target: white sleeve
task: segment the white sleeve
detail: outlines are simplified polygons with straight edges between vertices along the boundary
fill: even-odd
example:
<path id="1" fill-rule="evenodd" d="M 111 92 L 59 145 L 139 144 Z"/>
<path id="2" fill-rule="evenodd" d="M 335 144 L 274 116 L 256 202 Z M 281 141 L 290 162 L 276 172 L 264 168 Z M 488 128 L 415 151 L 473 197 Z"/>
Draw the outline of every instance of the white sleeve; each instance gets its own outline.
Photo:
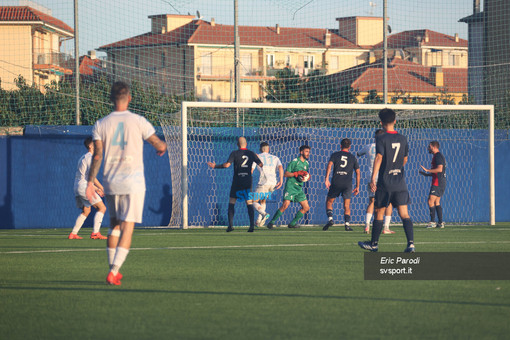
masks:
<path id="1" fill-rule="evenodd" d="M 144 140 L 148 139 L 148 138 L 156 133 L 155 129 L 152 125 L 145 117 L 139 116 L 140 118 L 140 122 L 142 134 Z"/>
<path id="2" fill-rule="evenodd" d="M 99 129 L 100 131 L 100 124 L 99 126 L 100 120 L 98 120 L 94 125 L 92 131 L 92 137 L 94 141 L 97 140 L 102 140 L 100 134 Z"/>
<path id="3" fill-rule="evenodd" d="M 279 158 L 275 156 L 276 162 L 276 168 L 279 168 L 277 167 L 282 166 L 282 164 Z"/>

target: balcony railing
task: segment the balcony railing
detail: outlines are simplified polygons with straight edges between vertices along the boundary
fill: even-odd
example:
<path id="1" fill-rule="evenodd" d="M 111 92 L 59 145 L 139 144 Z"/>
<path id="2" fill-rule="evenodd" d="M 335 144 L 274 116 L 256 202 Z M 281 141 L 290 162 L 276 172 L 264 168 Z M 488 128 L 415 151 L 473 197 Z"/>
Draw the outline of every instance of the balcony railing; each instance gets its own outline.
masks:
<path id="1" fill-rule="evenodd" d="M 67 54 L 59 52 L 47 52 L 45 53 L 34 53 L 34 69 L 51 72 L 55 72 L 67 74 L 71 74 L 74 66 L 74 58 Z"/>

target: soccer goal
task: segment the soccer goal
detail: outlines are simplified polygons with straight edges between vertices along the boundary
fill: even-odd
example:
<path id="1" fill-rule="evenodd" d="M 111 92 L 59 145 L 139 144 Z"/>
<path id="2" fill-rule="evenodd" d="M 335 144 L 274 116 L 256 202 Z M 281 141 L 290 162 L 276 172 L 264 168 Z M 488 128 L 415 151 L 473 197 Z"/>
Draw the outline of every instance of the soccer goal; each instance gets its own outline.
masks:
<path id="1" fill-rule="evenodd" d="M 344 137 L 352 140 L 351 152 L 355 154 L 368 144 L 373 143 L 375 130 L 379 128 L 378 111 L 386 107 L 397 111 L 396 129 L 409 138 L 409 159 L 405 169 L 411 200 L 409 211 L 415 223 L 427 223 L 430 217 L 427 202 L 431 178 L 419 175 L 420 165 L 430 168 L 432 156 L 427 149 L 429 142 L 435 140 L 440 142 L 440 150 L 446 157 L 447 190 L 441 201 L 446 223 L 457 224 L 495 224 L 494 139 L 494 110 L 492 105 L 428 105 L 256 103 L 183 102 L 181 112 L 160 117 L 168 148 L 170 160 L 173 202 L 170 226 L 184 227 L 226 226 L 229 191 L 232 179 L 232 168 L 211 170 L 205 162 L 223 163 L 236 147 L 236 137 L 245 136 L 248 141 L 248 148 L 258 153 L 260 142 L 269 142 L 271 153 L 280 158 L 284 167 L 299 154 L 298 147 L 304 144 L 311 146 L 309 162 L 311 179 L 303 186 L 311 208 L 304 218 L 303 224 L 320 225 L 326 222 L 325 203 L 327 190 L 324 184 L 325 169 L 331 153 L 340 150 L 340 142 Z M 365 157 L 358 157 L 361 171 L 360 194 L 351 199 L 351 223 L 363 224 L 368 200 L 368 184 L 371 165 Z M 237 203 L 234 225 L 249 225 L 244 203 Z M 273 194 L 267 205 L 267 211 L 272 214 L 281 205 L 282 193 L 282 188 Z M 334 206 L 335 223 L 343 222 L 342 199 L 337 199 Z M 280 219 L 284 224 L 295 212 L 299 205 L 292 205 Z M 395 211 L 392 222 L 401 223 Z M 258 180 L 258 171 L 254 170 L 254 186 Z"/>

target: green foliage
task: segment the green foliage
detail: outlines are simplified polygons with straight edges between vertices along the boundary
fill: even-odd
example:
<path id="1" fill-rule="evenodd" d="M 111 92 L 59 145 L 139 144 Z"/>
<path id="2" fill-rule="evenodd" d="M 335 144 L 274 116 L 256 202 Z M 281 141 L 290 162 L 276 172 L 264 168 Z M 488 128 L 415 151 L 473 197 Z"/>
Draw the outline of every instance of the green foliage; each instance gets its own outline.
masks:
<path id="1" fill-rule="evenodd" d="M 44 91 L 40 91 L 35 85 L 29 85 L 23 77 L 19 76 L 15 81 L 17 89 L 10 91 L 0 89 L 0 127 L 35 125 L 72 125 L 76 123 L 76 96 L 74 83 L 68 81 L 54 82 L 45 86 Z M 155 125 L 159 125 L 157 114 L 174 112 L 180 109 L 180 102 L 184 100 L 194 100 L 194 96 L 176 97 L 162 94 L 153 87 L 147 87 L 134 80 L 131 85 L 133 100 L 130 107 L 132 111 L 143 115 Z M 80 120 L 82 125 L 92 125 L 99 119 L 110 113 L 113 107 L 109 100 L 109 96 L 112 80 L 104 76 L 92 81 L 82 80 L 80 84 Z"/>
<path id="2" fill-rule="evenodd" d="M 364 103 L 369 104 L 380 104 L 384 102 L 383 100 L 384 99 L 378 96 L 377 90 L 373 89 L 369 91 L 367 95 L 364 99 Z"/>

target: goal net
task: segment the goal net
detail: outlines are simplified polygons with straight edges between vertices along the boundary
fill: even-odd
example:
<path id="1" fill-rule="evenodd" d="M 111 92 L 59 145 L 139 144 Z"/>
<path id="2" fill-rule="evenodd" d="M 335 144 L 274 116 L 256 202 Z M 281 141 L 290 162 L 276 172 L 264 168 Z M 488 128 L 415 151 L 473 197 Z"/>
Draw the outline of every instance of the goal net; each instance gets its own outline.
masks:
<path id="1" fill-rule="evenodd" d="M 366 145 L 374 142 L 374 131 L 380 127 L 377 113 L 383 108 L 393 108 L 397 113 L 396 129 L 409 139 L 409 160 L 405 168 L 411 200 L 408 211 L 416 224 L 429 222 L 428 196 L 432 178 L 419 175 L 420 165 L 430 168 L 432 155 L 428 153 L 427 146 L 432 141 L 438 141 L 446 160 L 447 188 L 442 200 L 445 222 L 455 224 L 494 223 L 494 150 L 493 106 L 455 105 L 299 104 L 183 102 L 181 112 L 160 117 L 161 123 L 169 149 L 173 202 L 170 226 L 187 227 L 227 226 L 227 213 L 229 192 L 232 180 L 232 169 L 209 169 L 207 162 L 225 163 L 231 151 L 237 149 L 236 140 L 239 136 L 246 136 L 248 148 L 258 153 L 261 141 L 269 143 L 271 153 L 279 157 L 284 167 L 299 154 L 299 147 L 305 144 L 311 147 L 309 162 L 311 179 L 303 186 L 310 205 L 310 210 L 299 223 L 307 225 L 321 225 L 327 221 L 325 206 L 327 190 L 324 184 L 325 171 L 330 155 L 340 149 L 340 142 L 344 137 L 352 140 L 351 151 L 354 155 Z M 361 173 L 360 194 L 351 199 L 351 222 L 358 225 L 364 222 L 369 193 L 367 188 L 370 178 L 371 166 L 366 156 L 358 157 Z M 282 203 L 283 189 L 279 189 L 267 201 L 267 211 L 272 215 Z M 249 225 L 244 203 L 237 202 L 234 225 Z M 342 198 L 334 202 L 334 223 L 343 223 Z M 300 205 L 294 203 L 278 221 L 283 225 L 289 222 Z M 394 210 L 392 223 L 401 223 Z M 253 184 L 255 188 L 259 175 L 255 169 Z"/>

